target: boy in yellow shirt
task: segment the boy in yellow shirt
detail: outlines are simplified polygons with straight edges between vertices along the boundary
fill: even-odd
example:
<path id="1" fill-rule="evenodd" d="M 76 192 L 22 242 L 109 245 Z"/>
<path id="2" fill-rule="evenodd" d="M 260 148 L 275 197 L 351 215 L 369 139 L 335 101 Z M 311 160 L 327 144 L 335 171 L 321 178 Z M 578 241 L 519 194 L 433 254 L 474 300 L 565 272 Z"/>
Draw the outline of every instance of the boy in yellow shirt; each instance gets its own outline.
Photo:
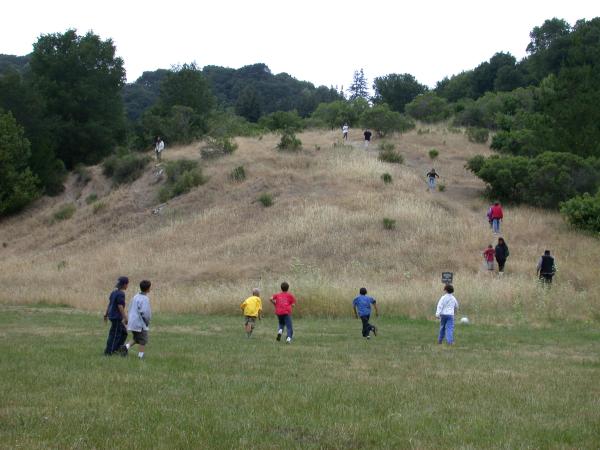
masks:
<path id="1" fill-rule="evenodd" d="M 240 306 L 241 310 L 242 310 L 245 317 L 245 329 L 248 339 L 251 335 L 255 326 L 256 320 L 258 317 L 259 321 L 262 317 L 262 302 L 259 296 L 261 292 L 255 287 L 252 291 L 252 296 L 246 299 Z"/>

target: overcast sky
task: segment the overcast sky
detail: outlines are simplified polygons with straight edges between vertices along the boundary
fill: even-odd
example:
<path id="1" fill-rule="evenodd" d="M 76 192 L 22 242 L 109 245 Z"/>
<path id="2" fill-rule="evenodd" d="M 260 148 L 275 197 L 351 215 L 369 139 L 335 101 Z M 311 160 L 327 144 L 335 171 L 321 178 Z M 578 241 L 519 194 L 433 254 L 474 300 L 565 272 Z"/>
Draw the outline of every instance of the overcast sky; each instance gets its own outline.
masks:
<path id="1" fill-rule="evenodd" d="M 91 29 L 104 39 L 112 38 L 117 48 L 117 54 L 124 59 L 128 81 L 133 81 L 145 71 L 195 61 L 199 66 L 214 65 L 236 68 L 259 62 L 267 63 L 273 73 L 286 72 L 298 79 L 320 84 L 349 87 L 354 70 L 363 68 L 370 85 L 375 77 L 393 73 L 411 73 L 422 83 L 432 87 L 444 77 L 473 68 L 499 51 L 509 52 L 519 59 L 523 58 L 532 28 L 553 17 L 565 19 L 572 25 L 579 19 L 600 16 L 600 5 L 594 0 L 503 1 L 459 0 L 450 1 L 350 0 L 220 0 L 187 2 L 179 0 L 162 1 L 108 0 L 91 2 L 86 0 L 57 0 L 47 1 L 11 0 L 2 4 L 2 25 L 0 29 L 0 53 L 22 55 L 32 52 L 32 45 L 41 34 L 61 32 L 74 27 L 81 35 Z"/>

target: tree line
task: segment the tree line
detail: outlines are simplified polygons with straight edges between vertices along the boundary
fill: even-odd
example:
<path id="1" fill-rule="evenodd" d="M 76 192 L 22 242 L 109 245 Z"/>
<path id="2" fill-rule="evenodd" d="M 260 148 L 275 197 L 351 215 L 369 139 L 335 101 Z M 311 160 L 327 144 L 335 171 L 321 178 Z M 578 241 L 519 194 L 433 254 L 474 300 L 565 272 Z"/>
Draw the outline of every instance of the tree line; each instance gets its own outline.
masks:
<path id="1" fill-rule="evenodd" d="M 95 164 L 112 153 L 148 148 L 154 137 L 161 134 L 169 143 L 188 142 L 208 134 L 217 137 L 256 133 L 266 130 L 297 130 L 307 127 L 340 127 L 343 123 L 371 128 L 380 135 L 413 128 L 416 120 L 429 123 L 450 119 L 452 126 L 466 127 L 470 139 L 486 143 L 492 133 L 491 146 L 498 154 L 490 158 L 479 157 L 469 162 L 469 168 L 487 183 L 489 196 L 505 201 L 524 202 L 545 207 L 558 207 L 570 199 L 587 192 L 586 205 L 596 196 L 600 150 L 600 69 L 600 18 L 578 21 L 574 26 L 554 17 L 531 31 L 526 57 L 519 61 L 508 53 L 499 52 L 475 68 L 440 80 L 432 90 L 407 73 L 374 77 L 371 96 L 363 69 L 357 70 L 347 91 L 297 80 L 286 73 L 274 74 L 262 63 L 236 69 L 190 64 L 145 73 L 134 82 L 126 84 L 123 60 L 115 56 L 115 45 L 91 32 L 79 36 L 75 30 L 41 36 L 28 56 L 0 55 L 0 120 L 2 135 L 0 179 L 0 216 L 17 211 L 41 194 L 59 194 L 67 171 L 81 164 Z"/>

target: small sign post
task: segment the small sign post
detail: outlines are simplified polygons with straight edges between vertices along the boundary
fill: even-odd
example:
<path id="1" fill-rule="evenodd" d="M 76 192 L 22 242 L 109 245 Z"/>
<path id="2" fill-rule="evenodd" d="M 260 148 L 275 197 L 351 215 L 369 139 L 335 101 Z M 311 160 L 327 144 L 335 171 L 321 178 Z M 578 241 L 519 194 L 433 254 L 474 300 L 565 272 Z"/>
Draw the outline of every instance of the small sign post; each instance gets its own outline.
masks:
<path id="1" fill-rule="evenodd" d="M 451 284 L 452 284 L 453 280 L 453 273 L 451 272 L 442 272 L 442 283 L 446 285 Z"/>

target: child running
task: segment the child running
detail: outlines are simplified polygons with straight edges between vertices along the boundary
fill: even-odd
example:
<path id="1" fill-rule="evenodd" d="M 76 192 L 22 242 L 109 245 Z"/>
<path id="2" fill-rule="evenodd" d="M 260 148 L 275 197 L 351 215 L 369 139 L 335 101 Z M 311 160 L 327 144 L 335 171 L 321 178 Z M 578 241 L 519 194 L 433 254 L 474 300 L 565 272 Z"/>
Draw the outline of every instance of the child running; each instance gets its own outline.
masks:
<path id="1" fill-rule="evenodd" d="M 147 280 L 140 281 L 140 292 L 134 296 L 130 303 L 128 323 L 128 330 L 132 332 L 133 339 L 125 345 L 128 351 L 135 344 L 139 344 L 139 350 L 138 357 L 143 360 L 145 348 L 148 342 L 148 333 L 150 320 L 152 315 L 148 293 L 151 287 L 151 282 Z"/>
<path id="2" fill-rule="evenodd" d="M 453 335 L 454 327 L 454 316 L 457 309 L 458 311 L 458 303 L 456 299 L 453 295 L 454 290 L 453 286 L 448 284 L 444 288 L 445 294 L 440 299 L 437 306 L 436 316 L 440 321 L 440 329 L 438 339 L 438 344 L 442 344 L 444 337 L 448 345 L 452 345 L 454 341 Z"/>
<path id="3" fill-rule="evenodd" d="M 278 318 L 278 330 L 276 340 L 280 341 L 282 336 L 284 327 L 287 329 L 287 336 L 286 343 L 291 343 L 293 335 L 292 318 L 291 314 L 292 314 L 293 307 L 296 303 L 296 299 L 292 294 L 288 292 L 289 288 L 289 284 L 286 281 L 281 284 L 281 292 L 272 296 L 270 300 L 275 307 L 275 312 Z"/>
<path id="4" fill-rule="evenodd" d="M 483 254 L 486 264 L 488 271 L 493 272 L 494 268 L 494 263 L 495 251 L 492 244 L 489 244 L 487 249 L 485 250 L 484 250 Z"/>
<path id="5" fill-rule="evenodd" d="M 362 336 L 367 339 L 370 339 L 370 333 L 373 332 L 373 335 L 377 336 L 377 328 L 369 323 L 371 311 L 371 304 L 374 307 L 376 316 L 379 316 L 375 298 L 366 295 L 368 290 L 363 287 L 359 289 L 359 294 L 353 301 L 353 309 L 355 317 L 361 319 L 362 323 Z"/>
<path id="6" fill-rule="evenodd" d="M 262 316 L 262 302 L 260 298 L 260 292 L 258 288 L 254 288 L 252 291 L 252 296 L 247 298 L 240 306 L 245 318 L 245 323 L 244 323 L 246 334 L 249 339 L 255 327 L 257 317 L 260 320 Z"/>

